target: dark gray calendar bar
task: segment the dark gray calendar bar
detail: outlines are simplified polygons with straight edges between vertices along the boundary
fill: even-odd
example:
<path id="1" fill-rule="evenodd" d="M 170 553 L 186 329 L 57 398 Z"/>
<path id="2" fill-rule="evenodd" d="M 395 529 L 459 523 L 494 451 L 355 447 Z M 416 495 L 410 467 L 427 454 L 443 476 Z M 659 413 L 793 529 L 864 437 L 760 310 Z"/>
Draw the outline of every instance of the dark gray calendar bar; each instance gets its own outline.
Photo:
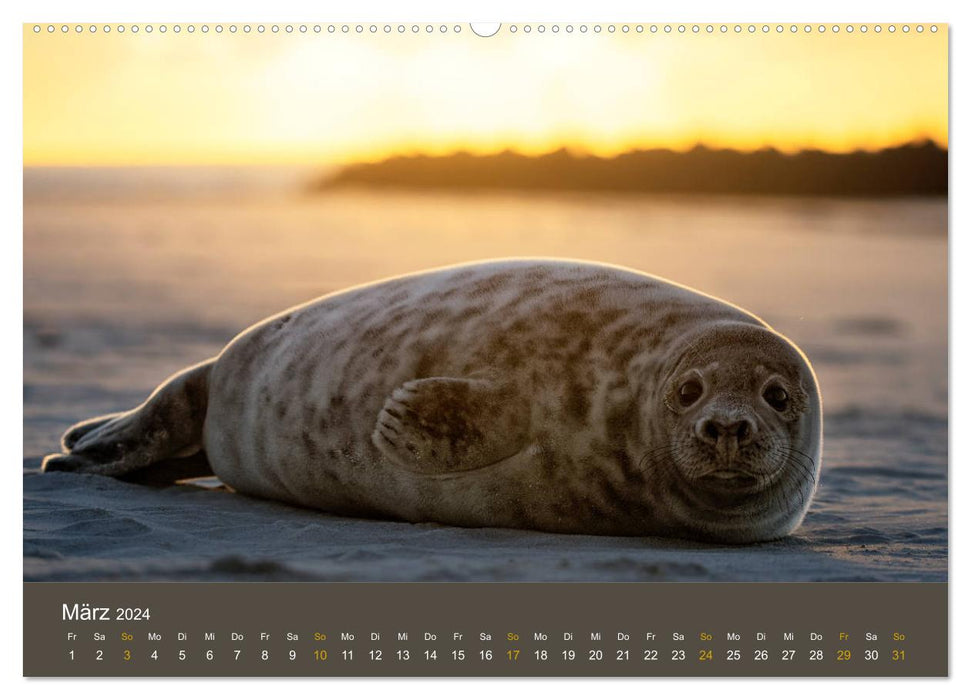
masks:
<path id="1" fill-rule="evenodd" d="M 943 676 L 947 675 L 947 584 L 939 583 L 78 583 L 24 583 L 24 676 Z"/>

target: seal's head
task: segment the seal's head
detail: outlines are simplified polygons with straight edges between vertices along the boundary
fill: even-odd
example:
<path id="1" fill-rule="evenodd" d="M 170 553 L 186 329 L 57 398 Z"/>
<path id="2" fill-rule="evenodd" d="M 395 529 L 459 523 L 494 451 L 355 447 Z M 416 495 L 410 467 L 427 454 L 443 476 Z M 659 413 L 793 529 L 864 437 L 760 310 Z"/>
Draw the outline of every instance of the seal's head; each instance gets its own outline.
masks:
<path id="1" fill-rule="evenodd" d="M 662 403 L 663 427 L 657 454 L 664 455 L 662 472 L 675 494 L 671 505 L 675 519 L 713 539 L 736 542 L 764 540 L 784 536 L 796 528 L 804 517 L 818 480 L 821 433 L 821 408 L 816 378 L 805 356 L 787 339 L 764 326 L 742 323 L 717 323 L 685 340 L 667 367 L 657 400 Z"/>

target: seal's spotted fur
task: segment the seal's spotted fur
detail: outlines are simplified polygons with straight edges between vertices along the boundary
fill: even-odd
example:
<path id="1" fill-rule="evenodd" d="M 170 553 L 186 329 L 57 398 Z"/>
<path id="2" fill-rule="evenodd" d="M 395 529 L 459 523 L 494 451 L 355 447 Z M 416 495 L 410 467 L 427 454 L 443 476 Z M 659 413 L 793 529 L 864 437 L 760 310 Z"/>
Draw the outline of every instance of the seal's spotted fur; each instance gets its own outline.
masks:
<path id="1" fill-rule="evenodd" d="M 762 540 L 785 535 L 800 523 L 815 489 L 819 466 L 820 406 L 815 378 L 802 353 L 757 318 L 730 304 L 632 270 L 577 261 L 493 261 L 392 279 L 334 294 L 279 314 L 243 332 L 216 358 L 174 377 L 137 410 L 80 424 L 65 435 L 63 455 L 48 457 L 44 468 L 119 474 L 202 447 L 216 475 L 238 491 L 337 513 L 476 526 L 498 526 L 566 532 L 642 535 L 660 534 L 732 541 Z M 703 356 L 713 392 L 721 385 L 737 403 L 763 374 L 783 375 L 795 398 L 789 418 L 761 408 L 759 442 L 740 458 L 749 459 L 759 487 L 740 492 L 706 491 L 695 481 L 710 457 L 693 441 L 691 424 L 671 402 L 672 377 Z"/>

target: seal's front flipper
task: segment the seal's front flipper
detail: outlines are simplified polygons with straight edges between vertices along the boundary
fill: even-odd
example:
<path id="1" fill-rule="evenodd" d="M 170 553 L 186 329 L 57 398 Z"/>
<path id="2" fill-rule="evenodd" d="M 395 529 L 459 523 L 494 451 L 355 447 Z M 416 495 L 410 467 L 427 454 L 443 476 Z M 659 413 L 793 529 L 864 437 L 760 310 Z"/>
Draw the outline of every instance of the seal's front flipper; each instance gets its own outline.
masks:
<path id="1" fill-rule="evenodd" d="M 527 441 L 530 417 L 528 403 L 515 386 L 481 379 L 428 378 L 408 382 L 393 392 L 379 415 L 372 439 L 376 447 L 394 464 L 408 470 L 431 475 L 440 475 L 477 469 L 495 463 L 522 450 Z"/>
<path id="2" fill-rule="evenodd" d="M 61 441 L 67 454 L 49 455 L 43 462 L 42 471 L 69 471 L 110 476 L 121 476 L 167 459 L 187 456 L 198 452 L 202 445 L 202 433 L 208 402 L 209 376 L 213 361 L 209 361 L 179 372 L 164 383 L 140 406 L 130 411 L 84 422 L 70 428 Z"/>

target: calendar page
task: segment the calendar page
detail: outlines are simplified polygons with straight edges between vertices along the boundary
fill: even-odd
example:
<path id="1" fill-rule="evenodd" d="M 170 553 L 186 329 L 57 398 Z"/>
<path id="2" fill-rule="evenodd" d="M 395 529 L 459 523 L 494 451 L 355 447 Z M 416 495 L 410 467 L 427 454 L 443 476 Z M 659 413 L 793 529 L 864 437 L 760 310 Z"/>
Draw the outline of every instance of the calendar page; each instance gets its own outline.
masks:
<path id="1" fill-rule="evenodd" d="M 31 23 L 23 24 L 23 674 L 27 676 L 499 676 L 948 676 L 948 25 L 943 23 L 669 23 L 628 21 L 468 24 L 463 22 Z"/>

